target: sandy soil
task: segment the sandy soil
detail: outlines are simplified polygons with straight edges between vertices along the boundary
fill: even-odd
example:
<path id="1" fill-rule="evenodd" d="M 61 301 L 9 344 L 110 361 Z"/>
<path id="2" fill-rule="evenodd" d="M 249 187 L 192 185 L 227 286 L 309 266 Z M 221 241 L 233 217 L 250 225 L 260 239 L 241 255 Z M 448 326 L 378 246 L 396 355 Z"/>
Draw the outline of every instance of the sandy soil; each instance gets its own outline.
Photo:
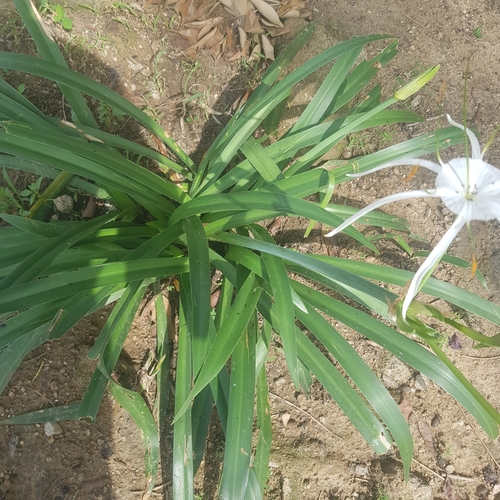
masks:
<path id="1" fill-rule="evenodd" d="M 309 397 L 294 391 L 279 351 L 268 364 L 275 441 L 272 451 L 268 500 L 378 499 L 500 499 L 498 484 L 500 441 L 491 441 L 448 395 L 379 348 L 339 325 L 340 330 L 392 391 L 397 402 L 405 400 L 413 409 L 410 424 L 417 448 L 409 482 L 405 484 L 397 453 L 377 457 L 321 387 L 316 383 Z M 440 110 L 437 102 L 443 80 L 447 88 L 441 110 L 461 122 L 464 78 L 467 73 L 467 111 L 470 124 L 477 127 L 483 145 L 499 125 L 500 91 L 498 84 L 500 65 L 500 6 L 496 0 L 423 0 L 412 2 L 397 0 L 309 0 L 310 17 L 321 21 L 316 34 L 301 57 L 305 59 L 340 40 L 372 33 L 389 33 L 398 38 L 400 54 L 379 76 L 387 95 L 424 68 L 440 63 L 440 75 L 407 105 L 428 119 L 417 127 L 395 127 L 385 134 L 369 134 L 352 137 L 342 154 L 359 155 L 388 143 L 414 136 L 437 127 Z M 148 7 L 126 0 L 130 9 L 113 7 L 110 1 L 93 2 L 99 13 L 79 7 L 66 9 L 75 26 L 69 34 L 53 24 L 49 27 L 60 40 L 72 67 L 98 79 L 142 107 L 147 105 L 159 115 L 165 128 L 187 151 L 198 157 L 220 128 L 210 110 L 222 113 L 248 88 L 256 74 L 242 73 L 240 65 L 200 55 L 196 62 L 187 62 L 182 53 L 186 42 L 165 27 L 163 20 L 171 20 L 174 11 L 159 4 Z M 107 397 L 94 426 L 72 422 L 62 422 L 53 436 L 47 437 L 43 426 L 0 427 L 0 500 L 139 499 L 144 487 L 142 440 L 131 418 Z M 0 398 L 0 417 L 80 399 L 95 366 L 84 355 L 104 322 L 104 312 L 86 319 L 59 342 L 41 347 L 25 361 Z M 471 289 L 498 303 L 500 286 L 500 229 L 498 223 L 486 223 L 473 226 L 480 264 L 490 289 L 484 290 L 475 280 L 447 265 L 439 266 L 438 276 Z M 500 378 L 499 358 L 495 350 L 473 351 L 468 340 L 460 338 L 462 349 L 445 348 L 448 355 L 495 407 L 500 409 L 498 386 Z M 387 211 L 408 218 L 413 232 L 428 239 L 423 249 L 437 242 L 452 220 L 437 201 L 418 201 L 387 206 Z M 338 201 L 360 207 L 386 194 L 399 190 L 407 172 L 397 169 L 345 184 L 337 191 Z M 139 318 L 126 344 L 119 371 L 124 383 L 133 387 L 148 348 L 155 348 L 151 325 L 148 317 Z M 14 15 L 9 1 L 0 4 L 1 49 L 20 52 L 32 50 L 29 37 Z M 212 428 L 208 454 L 197 482 L 199 498 L 214 499 L 222 444 L 220 430 Z M 275 235 L 284 244 L 313 252 L 331 252 L 318 233 L 306 241 L 300 237 L 296 221 L 282 220 Z M 26 95 L 42 106 L 59 107 L 57 113 L 64 113 L 57 93 L 52 87 L 42 88 L 27 78 Z M 384 242 L 377 261 L 416 270 L 418 263 L 408 259 L 395 244 Z M 339 255 L 361 257 L 352 241 L 340 236 L 332 249 Z M 470 260 L 471 244 L 465 232 L 452 248 L 452 254 Z M 420 171 L 406 186 L 413 189 L 432 184 L 432 177 Z M 157 497 L 170 498 L 168 470 L 158 482 Z M 500 164 L 500 140 L 493 142 L 486 159 L 494 164 Z M 426 423 L 433 437 L 435 449 L 429 449 L 420 433 Z M 307 21 L 293 21 L 288 24 L 291 33 L 276 43 L 278 47 Z M 499 333 L 488 324 L 474 323 L 486 334 Z M 447 492 L 444 479 L 447 472 L 454 494 Z M 127 135 L 140 139 L 140 130 L 128 129 Z M 187 101 L 196 92 L 202 97 Z M 122 123 L 111 124 L 119 132 Z M 374 254 L 364 256 L 376 263 Z"/>

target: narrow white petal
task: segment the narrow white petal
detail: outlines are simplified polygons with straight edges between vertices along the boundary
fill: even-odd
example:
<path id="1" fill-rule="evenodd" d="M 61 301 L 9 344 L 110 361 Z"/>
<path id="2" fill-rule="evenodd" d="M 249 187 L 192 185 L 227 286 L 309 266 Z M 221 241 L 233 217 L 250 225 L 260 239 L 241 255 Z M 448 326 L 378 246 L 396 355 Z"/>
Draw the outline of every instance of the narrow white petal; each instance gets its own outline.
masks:
<path id="1" fill-rule="evenodd" d="M 471 143 L 472 149 L 472 159 L 482 159 L 481 149 L 477 138 L 471 130 L 456 122 L 447 114 L 447 118 L 450 124 L 456 127 L 466 131 L 467 134 Z"/>
<path id="2" fill-rule="evenodd" d="M 403 159 L 391 161 L 378 166 L 364 172 L 358 173 L 346 174 L 348 177 L 355 178 L 361 177 L 378 171 L 389 167 L 398 166 L 407 166 L 407 165 L 423 167 L 428 169 L 438 174 L 441 170 L 441 166 L 431 161 L 414 158 L 407 158 Z"/>
<path id="3" fill-rule="evenodd" d="M 406 192 L 398 193 L 385 197 L 376 201 L 365 207 L 349 218 L 343 223 L 329 233 L 324 236 L 326 237 L 330 237 L 340 232 L 360 218 L 371 211 L 388 203 L 405 199 L 424 197 L 440 197 L 436 190 L 425 191 L 423 190 L 415 190 Z"/>
<path id="4" fill-rule="evenodd" d="M 419 268 L 412 280 L 403 304 L 402 311 L 403 318 L 405 318 L 409 307 L 412 301 L 419 291 L 422 281 L 426 276 L 428 272 L 432 270 L 442 256 L 447 250 L 452 242 L 455 238 L 466 222 L 466 219 L 459 215 L 451 226 Z"/>

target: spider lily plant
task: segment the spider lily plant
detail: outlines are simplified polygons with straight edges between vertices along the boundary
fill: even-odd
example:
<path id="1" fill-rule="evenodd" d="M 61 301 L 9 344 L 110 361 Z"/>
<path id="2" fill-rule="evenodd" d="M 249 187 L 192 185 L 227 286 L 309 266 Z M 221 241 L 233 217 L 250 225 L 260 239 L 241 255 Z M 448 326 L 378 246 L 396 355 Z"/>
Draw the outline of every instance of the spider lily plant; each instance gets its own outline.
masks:
<path id="1" fill-rule="evenodd" d="M 451 364 L 378 318 L 389 318 L 387 301 L 394 302 L 396 295 L 369 280 L 405 283 L 411 274 L 396 269 L 320 255 L 308 255 L 276 244 L 264 223 L 278 216 L 303 217 L 330 227 L 340 226 L 356 210 L 328 202 L 335 185 L 349 180 L 350 164 L 329 171 L 320 158 L 348 134 L 371 127 L 421 119 L 411 112 L 386 109 L 403 95 L 380 101 L 380 88 L 366 89 L 376 72 L 396 55 L 396 43 L 390 43 L 373 59 L 357 62 L 364 45 L 389 38 L 383 34 L 354 38 L 331 47 L 284 77 L 282 71 L 313 33 L 314 25 L 307 26 L 276 58 L 243 108 L 237 111 L 197 165 L 154 120 L 114 92 L 84 76 L 68 69 L 55 43 L 47 38 L 30 1 L 14 0 L 37 46 L 42 58 L 0 53 L 0 68 L 18 70 L 56 81 L 74 111 L 74 123 L 47 116 L 9 85 L 0 79 L 0 160 L 5 167 L 33 172 L 55 180 L 27 218 L 2 215 L 9 226 L 0 226 L 0 358 L 2 391 L 26 355 L 46 341 L 60 338 L 83 317 L 111 303 L 116 304 L 87 355 L 97 364 L 82 401 L 12 417 L 2 422 L 11 424 L 76 419 L 92 422 L 107 389 L 128 410 L 141 429 L 148 452 L 146 463 L 146 492 L 152 491 L 158 467 L 159 432 L 173 422 L 173 490 L 175 499 L 193 499 L 193 481 L 204 452 L 213 403 L 226 437 L 219 496 L 224 499 L 262 498 L 268 473 L 271 425 L 265 364 L 273 333 L 283 350 L 293 383 L 307 392 L 315 376 L 377 453 L 384 453 L 396 445 L 408 476 L 414 446 L 408 426 L 391 395 L 349 343 L 331 324 L 339 322 L 377 343 L 440 385 L 466 408 L 492 438 L 498 434 L 500 415 Z M 148 289 L 155 293 L 158 360 L 169 358 L 168 325 L 162 294 L 175 281 L 178 298 L 177 358 L 173 412 L 166 385 L 169 363 L 164 361 L 157 367 L 156 421 L 139 394 L 127 390 L 110 377 L 130 327 Z M 295 124 L 273 144 L 260 140 L 256 134 L 264 119 L 276 113 L 298 83 L 328 63 L 332 68 Z M 45 222 L 45 202 L 68 183 L 105 200 L 116 209 L 91 220 L 68 223 Z M 169 149 L 168 156 L 98 129 L 82 94 L 88 95 L 132 117 Z M 438 143 L 431 133 L 356 160 L 363 170 L 410 155 L 416 157 L 461 141 L 462 132 L 453 127 L 440 131 Z M 450 284 L 429 279 L 425 291 L 498 324 L 500 307 Z M 185 177 L 182 186 L 144 169 L 131 159 L 143 156 Z M 363 220 L 369 224 L 407 232 L 407 221 L 375 212 Z M 373 252 L 378 251 L 370 240 L 351 227 L 346 231 Z M 335 291 L 364 307 L 363 311 L 333 297 Z M 341 372 L 310 338 L 314 337 L 339 364 Z M 435 68 L 412 83 L 415 92 L 434 72 Z M 316 193 L 321 201 L 308 201 Z"/>

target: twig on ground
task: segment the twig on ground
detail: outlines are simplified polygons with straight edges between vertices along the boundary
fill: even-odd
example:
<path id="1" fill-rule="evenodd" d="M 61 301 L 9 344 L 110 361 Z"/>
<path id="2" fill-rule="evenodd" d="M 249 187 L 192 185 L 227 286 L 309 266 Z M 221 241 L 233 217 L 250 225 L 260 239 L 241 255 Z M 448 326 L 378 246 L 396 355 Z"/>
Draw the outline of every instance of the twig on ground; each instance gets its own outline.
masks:
<path id="1" fill-rule="evenodd" d="M 343 441 L 344 441 L 344 439 L 329 429 L 314 417 L 307 412 L 301 409 L 301 408 L 287 400 L 278 395 L 271 392 L 269 392 L 270 395 L 288 404 L 300 412 L 306 415 L 317 424 L 322 428 L 334 436 Z"/>

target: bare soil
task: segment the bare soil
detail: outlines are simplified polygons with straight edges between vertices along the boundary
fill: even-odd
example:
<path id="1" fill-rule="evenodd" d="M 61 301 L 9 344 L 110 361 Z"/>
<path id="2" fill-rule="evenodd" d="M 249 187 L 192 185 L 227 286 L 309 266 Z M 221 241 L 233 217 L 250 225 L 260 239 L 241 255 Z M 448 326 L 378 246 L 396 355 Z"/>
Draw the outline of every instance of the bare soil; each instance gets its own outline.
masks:
<path id="1" fill-rule="evenodd" d="M 491 441 L 451 397 L 372 343 L 339 325 L 340 330 L 391 390 L 396 400 L 412 411 L 410 425 L 415 441 L 415 461 L 407 484 L 396 452 L 377 457 L 334 403 L 316 382 L 309 396 L 295 392 L 282 357 L 277 348 L 267 365 L 270 384 L 274 437 L 267 498 L 289 500 L 363 499 L 367 500 L 500 499 L 499 479 L 500 440 Z M 421 0 L 415 3 L 397 0 L 308 0 L 308 19 L 320 20 L 317 32 L 300 57 L 304 60 L 337 42 L 359 34 L 388 33 L 398 38 L 400 54 L 386 67 L 379 78 L 387 95 L 424 68 L 440 63 L 440 75 L 405 106 L 428 119 L 424 124 L 396 127 L 351 137 L 338 154 L 346 159 L 437 128 L 441 111 L 438 102 L 443 80 L 447 84 L 441 110 L 461 122 L 464 82 L 467 77 L 467 122 L 478 129 L 483 146 L 499 124 L 500 6 L 496 0 Z M 48 25 L 61 44 L 71 67 L 95 78 L 156 114 L 169 134 L 194 157 L 199 157 L 224 123 L 235 101 L 245 94 L 260 75 L 252 69 L 201 53 L 191 62 L 182 54 L 187 42 L 165 26 L 174 18 L 173 10 L 159 3 L 145 7 L 142 2 L 113 3 L 106 1 L 90 3 L 97 10 L 68 5 L 67 13 L 74 25 L 70 33 L 47 20 Z M 110 398 L 106 398 L 95 425 L 63 421 L 51 437 L 46 436 L 43 425 L 0 427 L 0 500 L 140 499 L 145 488 L 143 443 L 132 419 Z M 50 406 L 71 403 L 81 398 L 95 366 L 85 355 L 104 322 L 105 311 L 85 319 L 59 342 L 43 345 L 27 358 L 0 398 L 0 418 Z M 302 238 L 304 222 L 285 219 L 277 222 L 275 237 L 283 244 L 308 251 L 369 260 L 414 270 L 419 266 L 391 241 L 380 242 L 381 255 L 362 254 L 344 235 L 326 243 L 318 230 L 307 240 Z M 476 224 L 473 228 L 480 269 L 488 279 L 488 291 L 467 273 L 441 263 L 436 276 L 468 288 L 498 303 L 500 286 L 500 228 L 497 222 Z M 408 172 L 401 167 L 342 185 L 336 193 L 338 202 L 361 207 L 382 196 L 407 188 L 432 187 L 433 177 L 420 171 L 404 185 Z M 469 339 L 459 337 L 461 348 L 445 347 L 447 354 L 488 400 L 499 410 L 500 355 L 492 350 L 473 351 Z M 407 218 L 413 231 L 428 242 L 411 241 L 414 248 L 428 249 L 436 243 L 453 219 L 437 200 L 414 200 L 387 206 L 386 211 Z M 147 315 L 136 320 L 117 371 L 123 384 L 133 388 L 148 349 L 154 349 L 152 325 Z M 0 4 L 0 45 L 2 50 L 33 53 L 33 46 L 8 0 Z M 206 458 L 197 481 L 197 494 L 204 499 L 215 498 L 222 446 L 221 431 L 213 426 Z M 64 117 L 68 111 L 55 88 L 12 74 L 13 81 L 26 83 L 26 95 L 43 108 Z M 470 261 L 472 249 L 465 231 L 452 247 L 451 253 Z M 111 117 L 111 127 L 143 142 L 142 132 Z M 275 41 L 278 49 L 306 23 L 304 19 L 286 21 L 290 33 Z M 154 493 L 159 499 L 172 497 L 167 470 Z M 487 154 L 489 163 L 500 164 L 500 140 L 494 141 Z M 499 333 L 491 325 L 471 319 L 487 335 Z M 425 429 L 433 436 L 434 448 L 424 441 Z M 14 179 L 18 186 L 31 181 L 27 176 Z M 451 157 L 461 154 L 460 148 L 445 153 Z"/>

